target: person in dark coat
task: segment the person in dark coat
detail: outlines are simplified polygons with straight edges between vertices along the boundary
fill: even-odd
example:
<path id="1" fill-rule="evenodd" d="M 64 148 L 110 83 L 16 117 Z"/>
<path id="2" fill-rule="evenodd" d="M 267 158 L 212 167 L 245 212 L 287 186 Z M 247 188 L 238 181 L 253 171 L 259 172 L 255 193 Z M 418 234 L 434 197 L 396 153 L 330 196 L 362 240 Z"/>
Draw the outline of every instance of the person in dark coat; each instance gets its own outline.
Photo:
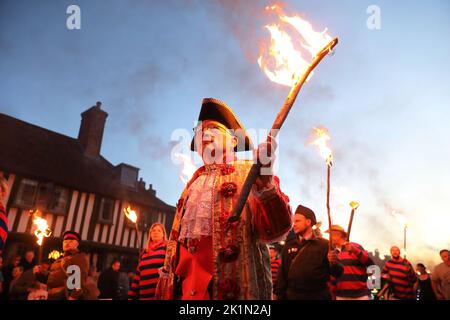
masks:
<path id="1" fill-rule="evenodd" d="M 437 300 L 437 299 L 432 287 L 432 283 L 431 278 L 426 269 L 425 265 L 421 263 L 418 263 L 416 267 L 417 272 L 418 276 L 417 290 L 418 294 L 418 300 Z"/>
<path id="2" fill-rule="evenodd" d="M 331 295 L 327 284 L 330 280 L 330 276 L 339 277 L 343 271 L 343 267 L 339 261 L 337 255 L 334 251 L 329 251 L 329 244 L 328 240 L 317 237 L 313 230 L 313 226 L 316 225 L 316 218 L 314 212 L 309 208 L 299 205 L 296 210 L 294 218 L 294 227 L 295 237 L 287 242 L 283 249 L 281 266 L 280 266 L 277 277 L 277 288 L 276 292 L 278 299 L 299 300 L 331 300 Z"/>
<path id="3" fill-rule="evenodd" d="M 35 267 L 37 263 L 36 261 L 35 254 L 33 250 L 27 250 L 23 258 L 20 263 L 20 266 L 22 266 L 24 271 L 24 272 L 34 268 L 34 265 Z"/>
<path id="4" fill-rule="evenodd" d="M 20 255 L 14 255 L 16 256 L 11 257 L 8 263 L 3 267 L 2 271 L 4 279 L 3 286 L 3 290 L 0 296 L 2 300 L 8 300 L 9 298 L 9 294 L 10 284 L 13 278 L 12 273 L 13 269 L 18 266 L 20 265 L 21 257 Z"/>
<path id="5" fill-rule="evenodd" d="M 49 265 L 49 261 L 45 261 L 31 269 L 25 271 L 16 281 L 14 286 L 11 290 L 10 294 L 17 300 L 27 300 L 30 293 L 40 289 L 47 281 Z"/>
<path id="6" fill-rule="evenodd" d="M 87 255 L 77 250 L 82 237 L 77 232 L 71 231 L 65 231 L 63 235 L 63 248 L 64 254 L 51 265 L 47 283 L 49 300 L 93 300 L 97 299 L 99 293 L 95 284 L 88 284 L 87 281 L 89 266 Z M 69 288 L 67 281 L 70 274 L 67 272 L 68 266 L 78 266 L 80 279 L 80 288 Z"/>
<path id="7" fill-rule="evenodd" d="M 98 280 L 98 288 L 100 292 L 99 299 L 113 299 L 115 300 L 120 298 L 119 286 L 120 270 L 121 265 L 119 260 L 114 260 L 111 264 L 110 268 L 101 273 Z"/>

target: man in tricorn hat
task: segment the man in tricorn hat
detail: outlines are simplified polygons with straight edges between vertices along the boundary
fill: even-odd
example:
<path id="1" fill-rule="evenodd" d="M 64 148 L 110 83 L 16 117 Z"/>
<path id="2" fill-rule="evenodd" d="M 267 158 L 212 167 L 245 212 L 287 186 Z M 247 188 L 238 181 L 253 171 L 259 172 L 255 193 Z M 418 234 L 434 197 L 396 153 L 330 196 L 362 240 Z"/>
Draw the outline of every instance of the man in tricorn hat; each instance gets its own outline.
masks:
<path id="1" fill-rule="evenodd" d="M 272 288 L 269 253 L 267 244 L 283 237 L 291 229 L 291 212 L 287 198 L 280 190 L 278 178 L 269 174 L 260 174 L 250 194 L 239 220 L 233 224 L 228 221 L 253 162 L 236 160 L 235 152 L 253 150 L 252 143 L 244 128 L 233 112 L 224 102 L 211 98 L 203 99 L 198 126 L 194 129 L 195 135 L 190 149 L 199 153 L 205 165 L 198 169 L 184 190 L 178 203 L 175 217 L 167 249 L 165 264 L 161 271 L 161 276 L 157 290 L 157 297 L 164 299 L 272 299 Z M 265 170 L 273 163 L 275 142 L 261 144 L 258 149 L 258 159 L 262 159 L 262 155 L 267 155 Z"/>
<path id="2" fill-rule="evenodd" d="M 87 256 L 78 250 L 81 239 L 79 233 L 72 231 L 65 231 L 63 234 L 63 255 L 51 265 L 47 281 L 48 295 L 48 300 L 87 300 L 96 299 L 98 295 L 98 291 L 96 288 L 92 288 L 86 285 L 86 280 L 89 268 L 89 264 Z M 73 276 L 79 276 L 80 287 L 79 288 L 68 285 L 68 278 L 71 274 L 67 271 L 70 266 L 77 266 L 79 269 L 79 273 L 74 273 Z"/>

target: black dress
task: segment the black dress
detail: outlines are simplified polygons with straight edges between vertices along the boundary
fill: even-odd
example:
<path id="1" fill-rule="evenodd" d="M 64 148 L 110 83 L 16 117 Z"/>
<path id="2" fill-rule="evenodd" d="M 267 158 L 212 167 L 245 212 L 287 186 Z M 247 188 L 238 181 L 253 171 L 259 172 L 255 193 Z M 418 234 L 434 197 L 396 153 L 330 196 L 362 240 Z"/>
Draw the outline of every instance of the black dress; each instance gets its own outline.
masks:
<path id="1" fill-rule="evenodd" d="M 427 279 L 423 280 L 422 281 L 419 277 L 419 288 L 418 286 L 419 291 L 418 292 L 419 300 L 436 300 L 436 297 L 432 287 L 431 280 L 431 279 L 428 275 Z"/>

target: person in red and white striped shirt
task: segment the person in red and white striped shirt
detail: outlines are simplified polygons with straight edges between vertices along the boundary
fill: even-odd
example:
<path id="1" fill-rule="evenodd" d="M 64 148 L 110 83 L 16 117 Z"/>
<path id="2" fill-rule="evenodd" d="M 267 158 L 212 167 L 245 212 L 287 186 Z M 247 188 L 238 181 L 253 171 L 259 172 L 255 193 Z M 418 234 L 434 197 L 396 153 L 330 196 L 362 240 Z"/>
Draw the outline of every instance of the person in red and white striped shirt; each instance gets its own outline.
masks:
<path id="1" fill-rule="evenodd" d="M 6 199 L 6 195 L 8 190 L 8 187 L 4 178 L 0 176 L 0 254 L 1 254 L 5 245 L 8 233 L 8 220 L 6 214 L 5 206 L 4 201 Z"/>
<path id="2" fill-rule="evenodd" d="M 135 276 L 128 294 L 128 298 L 131 300 L 154 300 L 156 288 L 159 278 L 159 269 L 163 266 L 165 257 L 167 240 L 166 232 L 164 226 L 160 223 L 155 223 L 150 227 L 149 234 L 149 239 L 146 247 L 140 257 Z"/>
<path id="3" fill-rule="evenodd" d="M 411 300 L 416 299 L 416 292 L 413 285 L 417 282 L 417 277 L 413 267 L 410 262 L 405 259 L 401 258 L 400 253 L 400 249 L 396 246 L 392 246 L 391 251 L 392 259 L 386 262 L 385 266 L 381 274 L 387 279 L 393 294 L 393 299 L 398 300 Z"/>
<path id="4" fill-rule="evenodd" d="M 273 246 L 270 246 L 269 248 L 271 267 L 272 280 L 273 290 L 273 298 L 275 301 L 276 297 L 275 292 L 277 275 L 279 267 L 281 264 L 281 259 L 278 258 L 278 253 L 277 249 Z"/>
<path id="5" fill-rule="evenodd" d="M 361 245 L 353 242 L 348 242 L 347 232 L 340 225 L 331 225 L 331 233 L 328 229 L 325 233 L 330 233 L 330 239 L 334 248 L 338 253 L 338 257 L 343 267 L 343 272 L 339 277 L 335 278 L 333 276 L 332 288 L 337 300 L 370 300 L 370 292 L 367 285 L 367 281 L 368 277 L 366 268 L 375 263 L 369 258 L 368 253 Z"/>

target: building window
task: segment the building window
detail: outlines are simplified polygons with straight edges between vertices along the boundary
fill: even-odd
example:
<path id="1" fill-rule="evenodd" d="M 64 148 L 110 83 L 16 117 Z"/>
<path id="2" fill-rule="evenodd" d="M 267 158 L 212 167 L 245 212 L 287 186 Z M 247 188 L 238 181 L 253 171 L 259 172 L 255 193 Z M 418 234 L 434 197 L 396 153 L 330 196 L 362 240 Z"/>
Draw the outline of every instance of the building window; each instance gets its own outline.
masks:
<path id="1" fill-rule="evenodd" d="M 69 190 L 65 188 L 59 186 L 55 186 L 53 190 L 51 198 L 48 206 L 48 210 L 54 213 L 63 214 L 65 214 L 67 210 L 67 206 L 69 201 Z"/>
<path id="2" fill-rule="evenodd" d="M 101 200 L 99 212 L 99 221 L 105 223 L 112 223 L 113 217 L 114 202 L 113 199 L 106 198 L 102 198 Z"/>
<path id="3" fill-rule="evenodd" d="M 20 180 L 20 183 L 16 194 L 14 204 L 20 207 L 31 208 L 34 206 L 35 199 L 38 188 L 38 183 L 37 181 L 24 178 Z"/>
<path id="4" fill-rule="evenodd" d="M 121 171 L 121 180 L 122 184 L 126 185 L 126 186 L 134 188 L 136 185 L 138 174 L 137 170 L 133 168 L 128 168 L 124 166 L 122 166 Z"/>

